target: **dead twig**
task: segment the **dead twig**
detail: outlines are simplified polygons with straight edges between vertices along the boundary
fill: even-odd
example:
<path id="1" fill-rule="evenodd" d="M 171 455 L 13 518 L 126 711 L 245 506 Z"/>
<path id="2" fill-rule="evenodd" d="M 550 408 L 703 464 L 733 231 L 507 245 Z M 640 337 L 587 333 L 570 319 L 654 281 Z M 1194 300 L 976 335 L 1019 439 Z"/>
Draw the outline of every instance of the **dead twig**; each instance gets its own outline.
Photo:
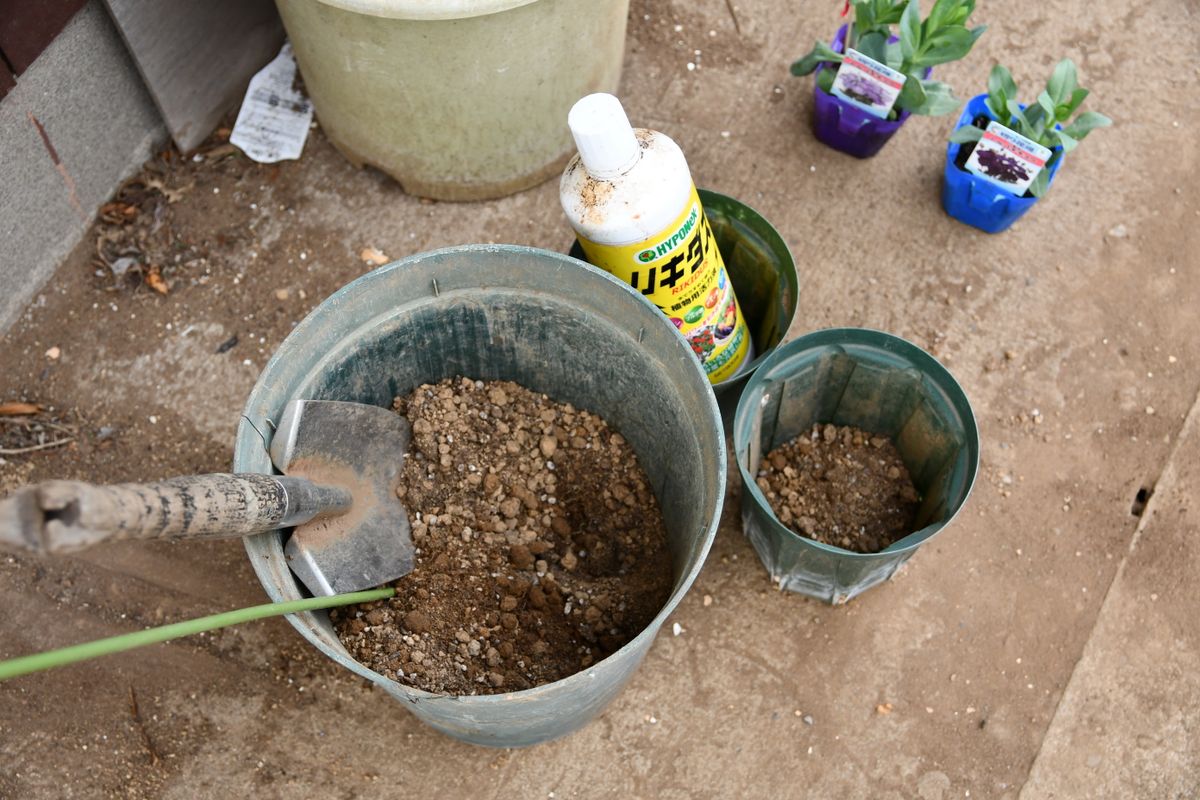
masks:
<path id="1" fill-rule="evenodd" d="M 0 456 L 5 456 L 18 455 L 45 450 L 64 445 L 69 443 L 75 441 L 75 437 L 65 437 L 65 438 L 44 443 L 39 445 L 21 448 L 9 449 L 0 449 Z"/>
<path id="2" fill-rule="evenodd" d="M 132 717 L 138 729 L 146 749 L 151 759 L 152 765 L 157 765 L 161 758 L 153 742 L 146 729 L 142 719 L 134 687 L 131 684 L 129 688 L 130 702 L 130 709 Z"/>
<path id="3" fill-rule="evenodd" d="M 735 29 L 735 31 L 740 37 L 741 33 L 740 24 L 733 5 L 733 0 L 725 0 L 726 5 L 733 22 Z"/>
<path id="4" fill-rule="evenodd" d="M 0 425 L 12 425 L 27 428 L 31 428 L 36 426 L 40 426 L 65 433 L 73 435 L 77 432 L 77 427 L 26 417 L 0 417 Z"/>

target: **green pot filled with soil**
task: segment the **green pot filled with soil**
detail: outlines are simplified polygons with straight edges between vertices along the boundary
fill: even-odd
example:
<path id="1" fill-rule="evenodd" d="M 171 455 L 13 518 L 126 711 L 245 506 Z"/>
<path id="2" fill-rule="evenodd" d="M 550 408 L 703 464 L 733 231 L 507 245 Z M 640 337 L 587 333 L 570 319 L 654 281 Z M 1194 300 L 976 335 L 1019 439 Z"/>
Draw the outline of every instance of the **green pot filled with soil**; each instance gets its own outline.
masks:
<path id="1" fill-rule="evenodd" d="M 393 408 L 412 423 L 412 446 L 401 462 L 400 496 L 410 517 L 417 560 L 413 572 L 395 583 L 396 597 L 365 606 L 288 616 L 299 632 L 332 660 L 377 684 L 433 728 L 465 741 L 499 747 L 525 746 L 566 735 L 599 713 L 632 675 L 662 624 L 689 588 L 707 556 L 720 514 L 725 483 L 724 442 L 717 405 L 701 367 L 669 321 L 636 291 L 606 273 L 553 252 L 514 246 L 465 246 L 416 255 L 367 274 L 332 295 L 297 326 L 266 367 L 248 401 L 235 448 L 236 471 L 272 471 L 262 440 L 290 399 L 344 399 Z M 295 599 L 305 594 L 286 564 L 281 531 L 245 540 L 251 562 L 272 601 Z"/>
<path id="2" fill-rule="evenodd" d="M 816 331 L 779 347 L 750 380 L 737 408 L 733 429 L 735 453 L 744 486 L 741 502 L 743 529 L 779 588 L 839 604 L 889 578 L 925 542 L 950 522 L 968 498 L 978 467 L 979 435 L 969 400 L 951 374 L 934 357 L 899 337 L 872 330 L 847 328 Z"/>

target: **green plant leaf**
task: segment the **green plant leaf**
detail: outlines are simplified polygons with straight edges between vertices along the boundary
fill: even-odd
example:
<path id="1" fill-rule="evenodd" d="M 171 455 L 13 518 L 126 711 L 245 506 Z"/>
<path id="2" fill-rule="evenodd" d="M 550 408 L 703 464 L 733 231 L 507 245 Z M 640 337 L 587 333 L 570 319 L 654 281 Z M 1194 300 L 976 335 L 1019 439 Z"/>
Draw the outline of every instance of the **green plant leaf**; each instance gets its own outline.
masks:
<path id="1" fill-rule="evenodd" d="M 878 10 L 876 16 L 878 26 L 894 25 L 899 22 L 908 4 L 909 0 L 902 0 L 898 3 L 891 0 L 881 0 L 881 6 Z"/>
<path id="2" fill-rule="evenodd" d="M 962 0 L 936 0 L 924 24 L 924 31 L 926 35 L 952 23 L 952 19 L 957 13 L 961 4 Z"/>
<path id="3" fill-rule="evenodd" d="M 902 54 L 905 61 L 911 63 L 914 56 L 921 47 L 921 23 L 919 5 L 918 0 L 909 0 L 899 22 L 900 32 L 899 36 Z"/>
<path id="4" fill-rule="evenodd" d="M 905 85 L 916 80 L 921 85 L 925 97 L 924 102 L 914 107 L 906 107 L 911 113 L 929 116 L 938 116 L 954 112 L 962 103 L 954 96 L 950 87 L 946 84 L 940 82 L 928 80 L 918 80 L 911 75 Z"/>
<path id="5" fill-rule="evenodd" d="M 1033 127 L 1015 97 L 1008 99 L 1006 106 L 1009 117 L 1009 121 L 1007 126 L 1030 138 L 1037 138 L 1031 135 Z"/>
<path id="6" fill-rule="evenodd" d="M 1067 58 L 1057 64 L 1047 84 L 1047 92 L 1055 106 L 1067 104 L 1078 87 L 1077 72 L 1076 66 L 1072 60 Z"/>
<path id="7" fill-rule="evenodd" d="M 1081 114 L 1069 125 L 1064 128 L 1064 132 L 1073 139 L 1081 141 L 1092 131 L 1098 128 L 1110 126 L 1113 121 L 1099 112 L 1089 111 Z"/>
<path id="8" fill-rule="evenodd" d="M 1043 197 L 1049 187 L 1049 176 L 1050 172 L 1048 163 L 1046 168 L 1043 168 L 1034 179 L 1028 190 L 1033 196 L 1039 198 Z"/>
<path id="9" fill-rule="evenodd" d="M 1069 118 L 1070 114 L 1074 113 L 1088 96 L 1091 91 L 1082 88 L 1075 89 L 1066 105 L 1068 111 L 1067 118 Z"/>
<path id="10" fill-rule="evenodd" d="M 899 41 L 895 42 L 888 42 L 885 47 L 886 58 L 885 63 L 890 67 L 894 69 L 899 70 L 903 62 L 903 57 Z"/>
<path id="11" fill-rule="evenodd" d="M 821 63 L 836 63 L 840 64 L 843 59 L 842 54 L 836 52 L 826 43 L 818 41 L 814 46 L 813 50 L 792 64 L 790 70 L 792 75 L 799 76 L 811 74 Z"/>
<path id="12" fill-rule="evenodd" d="M 1041 111 L 1039 117 L 1047 127 L 1052 127 L 1057 118 L 1057 111 L 1055 103 L 1048 92 L 1044 91 L 1039 94 L 1037 101 L 1038 107 Z"/>
<path id="13" fill-rule="evenodd" d="M 919 53 L 913 59 L 914 66 L 931 66 L 955 61 L 965 57 L 974 45 L 975 38 L 969 30 L 962 26 L 952 26 L 934 32 L 926 38 Z"/>
<path id="14" fill-rule="evenodd" d="M 983 138 L 984 130 L 968 124 L 953 131 L 949 138 L 950 143 L 964 144 L 977 142 Z"/>
<path id="15" fill-rule="evenodd" d="M 1008 111 L 1008 100 L 1017 98 L 1017 88 L 1009 70 L 1000 64 L 995 64 L 991 70 L 988 81 L 988 94 L 987 105 L 994 117 L 1003 124 L 1008 125 L 1010 120 L 1010 115 Z"/>
<path id="16" fill-rule="evenodd" d="M 1072 151 L 1078 145 L 1078 141 L 1063 130 L 1054 130 L 1052 134 L 1061 148 L 1064 155 Z"/>
<path id="17" fill-rule="evenodd" d="M 832 87 L 836 77 L 836 70 L 831 68 L 823 70 L 817 74 L 816 79 L 817 86 L 824 92 L 828 94 L 832 92 Z"/>
<path id="18" fill-rule="evenodd" d="M 898 108 L 913 111 L 926 102 L 926 93 L 921 81 L 918 77 L 909 74 L 894 105 Z"/>
<path id="19" fill-rule="evenodd" d="M 876 27 L 877 23 L 875 10 L 878 3 L 874 0 L 853 0 L 852 5 L 854 13 L 854 26 L 857 34 L 860 36 Z"/>
<path id="20" fill-rule="evenodd" d="M 861 36 L 857 44 L 857 50 L 865 55 L 882 63 L 887 63 L 886 46 L 886 35 L 878 31 L 872 31 Z"/>

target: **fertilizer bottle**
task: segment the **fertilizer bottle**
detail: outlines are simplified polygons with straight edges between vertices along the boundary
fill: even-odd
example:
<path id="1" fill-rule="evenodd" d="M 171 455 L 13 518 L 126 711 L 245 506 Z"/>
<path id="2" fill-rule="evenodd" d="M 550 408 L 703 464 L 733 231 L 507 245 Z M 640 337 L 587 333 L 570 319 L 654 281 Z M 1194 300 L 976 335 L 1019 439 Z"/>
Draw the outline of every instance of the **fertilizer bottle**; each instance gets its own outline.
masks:
<path id="1" fill-rule="evenodd" d="M 630 284 L 664 312 L 690 344 L 712 384 L 734 376 L 753 359 L 753 343 L 681 150 L 667 135 L 647 129 L 633 129 L 617 97 L 599 92 L 580 99 L 571 110 L 567 120 L 579 152 L 567 165 L 560 184 L 560 201 L 588 260 Z"/>

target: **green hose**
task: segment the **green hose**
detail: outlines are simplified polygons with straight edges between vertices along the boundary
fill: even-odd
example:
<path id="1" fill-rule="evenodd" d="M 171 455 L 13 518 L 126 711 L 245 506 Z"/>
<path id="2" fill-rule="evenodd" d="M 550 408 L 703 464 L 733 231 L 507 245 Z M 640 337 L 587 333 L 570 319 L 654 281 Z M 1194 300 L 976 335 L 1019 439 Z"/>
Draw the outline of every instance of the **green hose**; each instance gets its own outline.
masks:
<path id="1" fill-rule="evenodd" d="M 0 662 L 0 681 L 27 674 L 165 641 L 263 618 L 379 600 L 391 597 L 396 593 L 393 587 L 366 591 L 255 606 L 107 638 L 54 650 L 20 657 Z"/>

